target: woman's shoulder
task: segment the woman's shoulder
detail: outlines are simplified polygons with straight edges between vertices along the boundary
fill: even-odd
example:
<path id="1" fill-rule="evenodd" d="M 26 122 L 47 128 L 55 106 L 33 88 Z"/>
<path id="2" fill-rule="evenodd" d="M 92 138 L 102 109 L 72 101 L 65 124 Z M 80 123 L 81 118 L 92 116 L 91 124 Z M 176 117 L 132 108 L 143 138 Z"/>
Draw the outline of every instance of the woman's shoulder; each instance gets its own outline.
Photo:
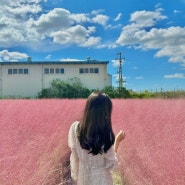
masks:
<path id="1" fill-rule="evenodd" d="M 76 147 L 76 143 L 77 133 L 77 127 L 79 123 L 79 121 L 76 121 L 72 123 L 69 130 L 68 137 L 68 143 L 69 147 L 73 148 Z"/>
<path id="2" fill-rule="evenodd" d="M 70 131 L 71 130 L 75 133 L 76 133 L 78 125 L 79 125 L 79 121 L 76 121 L 72 123 L 70 127 Z"/>
<path id="3" fill-rule="evenodd" d="M 74 129 L 78 126 L 79 122 L 80 121 L 74 121 L 71 125 L 72 128 Z"/>

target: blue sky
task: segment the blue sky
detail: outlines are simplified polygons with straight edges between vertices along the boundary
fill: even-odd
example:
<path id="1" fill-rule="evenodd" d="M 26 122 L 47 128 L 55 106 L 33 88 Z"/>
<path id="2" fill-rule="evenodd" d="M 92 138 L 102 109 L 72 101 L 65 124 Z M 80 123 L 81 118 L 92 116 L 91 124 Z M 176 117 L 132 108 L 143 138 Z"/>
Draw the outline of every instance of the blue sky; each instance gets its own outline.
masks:
<path id="1" fill-rule="evenodd" d="M 185 89 L 185 0 L 168 1 L 164 0 L 158 1 L 154 0 L 150 1 L 146 0 L 102 0 L 98 1 L 90 0 L 28 0 L 18 0 L 14 2 L 11 0 L 0 0 L 0 62 L 9 61 L 25 61 L 29 55 L 33 61 L 40 61 L 85 60 L 88 56 L 93 60 L 102 60 L 109 61 L 108 71 L 113 77 L 113 85 L 118 86 L 117 80 L 118 74 L 118 62 L 119 56 L 117 53 L 121 52 L 123 59 L 123 76 L 125 81 L 124 86 L 128 89 L 132 89 L 137 91 L 144 90 L 157 91 L 162 90 L 176 90 Z"/>

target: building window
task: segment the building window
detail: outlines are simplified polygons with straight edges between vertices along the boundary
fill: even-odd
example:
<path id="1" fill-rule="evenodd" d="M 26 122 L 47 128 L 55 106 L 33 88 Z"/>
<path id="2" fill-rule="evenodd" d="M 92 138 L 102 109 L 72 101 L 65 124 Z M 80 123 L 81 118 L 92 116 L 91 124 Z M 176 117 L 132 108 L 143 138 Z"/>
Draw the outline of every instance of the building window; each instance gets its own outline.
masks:
<path id="1" fill-rule="evenodd" d="M 99 73 L 99 69 L 97 68 L 95 68 L 95 73 Z"/>
<path id="2" fill-rule="evenodd" d="M 99 73 L 99 69 L 97 68 L 80 68 L 79 71 L 80 74 L 87 73 Z"/>
<path id="3" fill-rule="evenodd" d="M 94 73 L 94 68 L 90 68 L 90 73 Z"/>
<path id="4" fill-rule="evenodd" d="M 24 74 L 28 74 L 28 72 L 29 74 L 28 69 L 24 69 Z"/>
<path id="5" fill-rule="evenodd" d="M 54 74 L 54 68 L 50 68 L 50 74 Z"/>
<path id="6" fill-rule="evenodd" d="M 12 70 L 13 69 L 8 69 L 8 73 L 9 75 L 13 73 Z"/>
<path id="7" fill-rule="evenodd" d="M 88 67 L 87 69 L 86 67 L 84 70 L 84 73 L 88 73 L 89 71 Z"/>
<path id="8" fill-rule="evenodd" d="M 45 68 L 44 70 L 44 74 L 63 74 L 64 72 L 64 68 Z"/>
<path id="9" fill-rule="evenodd" d="M 21 74 L 23 74 L 23 69 L 18 69 L 18 73 Z"/>
<path id="10" fill-rule="evenodd" d="M 80 68 L 79 71 L 80 74 L 84 73 L 83 68 Z"/>
<path id="11" fill-rule="evenodd" d="M 49 74 L 49 68 L 45 68 L 44 70 L 44 74 Z"/>
<path id="12" fill-rule="evenodd" d="M 59 74 L 60 73 L 60 69 L 58 68 L 56 68 L 55 71 L 56 74 Z"/>
<path id="13" fill-rule="evenodd" d="M 17 69 L 13 68 L 15 69 L 8 69 L 8 75 L 17 74 L 28 74 L 28 69 L 23 69 L 21 68 Z"/>
<path id="14" fill-rule="evenodd" d="M 60 71 L 61 74 L 64 74 L 64 68 L 61 68 Z"/>
<path id="15" fill-rule="evenodd" d="M 13 69 L 13 74 L 17 74 L 18 69 L 17 71 L 17 69 Z"/>

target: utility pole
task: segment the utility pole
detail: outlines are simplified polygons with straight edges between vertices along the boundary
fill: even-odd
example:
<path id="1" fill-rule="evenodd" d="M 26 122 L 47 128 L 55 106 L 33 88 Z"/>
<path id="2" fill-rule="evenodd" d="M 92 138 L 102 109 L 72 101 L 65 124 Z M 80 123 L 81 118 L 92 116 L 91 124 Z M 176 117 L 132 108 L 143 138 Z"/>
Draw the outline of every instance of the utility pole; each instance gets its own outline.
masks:
<path id="1" fill-rule="evenodd" d="M 118 77 L 119 88 L 119 92 L 121 92 L 123 86 L 123 82 L 122 71 L 122 55 L 121 57 L 122 53 L 120 52 L 116 54 L 119 55 L 119 64 Z"/>

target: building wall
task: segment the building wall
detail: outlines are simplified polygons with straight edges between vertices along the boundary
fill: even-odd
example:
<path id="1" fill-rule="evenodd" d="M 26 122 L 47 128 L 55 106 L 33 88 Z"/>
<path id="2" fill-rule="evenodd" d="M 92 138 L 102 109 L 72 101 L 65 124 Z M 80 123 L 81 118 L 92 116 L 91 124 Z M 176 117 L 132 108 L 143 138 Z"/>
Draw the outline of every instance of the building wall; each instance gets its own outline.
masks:
<path id="1" fill-rule="evenodd" d="M 107 80 L 108 78 L 106 86 L 112 86 L 112 75 L 108 74 L 107 75 Z"/>
<path id="2" fill-rule="evenodd" d="M 42 78 L 41 67 L 37 65 L 17 65 L 11 64 L 13 65 L 3 65 L 2 68 L 2 96 L 17 96 L 32 97 L 36 95 L 37 95 L 38 92 L 42 90 L 42 85 L 41 80 Z M 8 74 L 8 69 L 29 69 L 28 74 L 11 74 L 13 75 Z"/>
<path id="3" fill-rule="evenodd" d="M 101 89 L 102 88 L 107 85 L 107 74 L 106 65 L 104 64 L 87 64 L 89 65 L 83 64 L 79 65 L 75 64 L 71 65 L 67 64 L 60 65 L 56 65 L 52 64 L 54 65 L 43 65 L 43 70 L 46 68 L 64 68 L 64 74 L 43 74 L 43 88 L 45 88 L 49 87 L 50 83 L 53 79 L 59 78 L 65 81 L 66 80 L 67 80 L 70 78 L 77 77 L 81 79 L 81 81 L 84 85 L 86 87 L 90 89 L 99 88 Z M 82 69 L 89 68 L 87 69 L 94 68 L 92 69 L 97 68 L 99 69 L 99 73 L 79 73 L 79 69 L 81 68 Z"/>
<path id="4" fill-rule="evenodd" d="M 1 96 L 12 96 L 29 97 L 33 97 L 44 88 L 48 88 L 52 80 L 56 79 L 60 79 L 65 81 L 71 78 L 76 77 L 80 78 L 85 87 L 92 89 L 101 89 L 108 85 L 112 85 L 112 82 L 110 82 L 110 76 L 107 75 L 107 63 L 90 63 L 86 64 L 82 62 L 83 63 L 60 63 L 50 62 L 52 63 L 47 62 L 33 63 L 18 63 L 20 62 L 14 63 L 14 62 L 6 64 L 0 65 L 0 90 Z M 28 68 L 28 74 L 9 74 L 7 74 L 11 72 L 11 69 L 16 71 L 16 69 L 21 71 Z M 55 69 L 64 69 L 64 73 L 55 74 Z M 80 73 L 79 69 L 88 69 L 89 73 Z M 95 68 L 98 69 L 98 73 L 90 73 L 90 69 L 93 72 Z M 52 70 L 47 74 L 45 74 L 45 70 Z"/>

